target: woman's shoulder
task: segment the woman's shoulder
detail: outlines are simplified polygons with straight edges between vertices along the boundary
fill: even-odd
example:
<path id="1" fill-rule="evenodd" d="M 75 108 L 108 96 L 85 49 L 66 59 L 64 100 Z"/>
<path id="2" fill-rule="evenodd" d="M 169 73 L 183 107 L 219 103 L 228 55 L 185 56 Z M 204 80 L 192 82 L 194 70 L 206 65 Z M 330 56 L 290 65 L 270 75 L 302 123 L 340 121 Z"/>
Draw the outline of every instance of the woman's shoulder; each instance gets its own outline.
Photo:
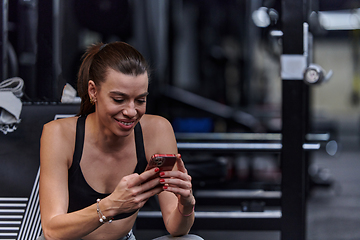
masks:
<path id="1" fill-rule="evenodd" d="M 68 118 L 60 119 L 49 122 L 44 125 L 41 137 L 40 151 L 41 155 L 40 159 L 43 164 L 46 162 L 56 164 L 62 162 L 66 162 L 68 169 L 71 165 L 71 161 L 75 145 L 76 127 L 77 117 L 70 117 Z"/>
<path id="2" fill-rule="evenodd" d="M 69 118 L 64 118 L 50 121 L 43 126 L 43 135 L 46 134 L 56 135 L 56 136 L 60 137 L 73 136 L 76 131 L 76 124 L 78 117 L 67 117 Z"/>
<path id="3" fill-rule="evenodd" d="M 140 121 L 143 131 L 148 131 L 157 132 L 160 130 L 173 131 L 172 128 L 171 123 L 165 118 L 161 116 L 155 115 L 145 114 Z"/>
<path id="4" fill-rule="evenodd" d="M 173 129 L 171 123 L 165 118 L 160 116 L 152 115 L 144 115 L 140 122 L 142 127 L 143 135 L 145 144 L 145 148 L 146 152 L 149 156 L 156 153 L 177 153 L 176 141 Z"/>
<path id="5" fill-rule="evenodd" d="M 66 128 L 71 128 L 77 121 L 78 117 L 68 117 L 66 118 L 62 118 L 54 120 L 53 120 L 49 122 L 44 125 L 45 127 L 50 128 L 56 130 Z"/>

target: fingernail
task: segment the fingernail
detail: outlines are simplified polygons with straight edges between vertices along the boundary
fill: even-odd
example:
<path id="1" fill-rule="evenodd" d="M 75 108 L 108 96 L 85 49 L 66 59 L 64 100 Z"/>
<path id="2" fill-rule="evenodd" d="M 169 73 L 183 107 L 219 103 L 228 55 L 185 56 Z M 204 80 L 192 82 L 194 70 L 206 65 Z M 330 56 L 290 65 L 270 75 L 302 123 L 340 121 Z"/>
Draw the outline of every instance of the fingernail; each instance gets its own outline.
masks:
<path id="1" fill-rule="evenodd" d="M 181 158 L 181 154 L 178 154 L 178 157 Z"/>
<path id="2" fill-rule="evenodd" d="M 165 179 L 160 179 L 160 182 L 163 183 L 165 182 Z"/>
<path id="3" fill-rule="evenodd" d="M 163 186 L 164 191 L 165 190 L 169 188 L 167 186 Z"/>
<path id="4" fill-rule="evenodd" d="M 155 172 L 159 172 L 161 170 L 159 168 L 155 168 Z"/>
<path id="5" fill-rule="evenodd" d="M 162 172 L 158 175 L 163 176 L 166 174 L 163 172 Z"/>

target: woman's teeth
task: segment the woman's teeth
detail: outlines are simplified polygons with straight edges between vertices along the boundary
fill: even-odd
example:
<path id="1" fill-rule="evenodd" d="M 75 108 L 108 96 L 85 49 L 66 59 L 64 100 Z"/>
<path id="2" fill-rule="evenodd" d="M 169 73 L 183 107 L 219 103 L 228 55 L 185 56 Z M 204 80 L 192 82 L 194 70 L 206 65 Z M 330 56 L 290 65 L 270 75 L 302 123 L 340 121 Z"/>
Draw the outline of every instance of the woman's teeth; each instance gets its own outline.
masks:
<path id="1" fill-rule="evenodd" d="M 134 123 L 132 122 L 121 122 L 120 120 L 121 124 L 128 126 Z"/>

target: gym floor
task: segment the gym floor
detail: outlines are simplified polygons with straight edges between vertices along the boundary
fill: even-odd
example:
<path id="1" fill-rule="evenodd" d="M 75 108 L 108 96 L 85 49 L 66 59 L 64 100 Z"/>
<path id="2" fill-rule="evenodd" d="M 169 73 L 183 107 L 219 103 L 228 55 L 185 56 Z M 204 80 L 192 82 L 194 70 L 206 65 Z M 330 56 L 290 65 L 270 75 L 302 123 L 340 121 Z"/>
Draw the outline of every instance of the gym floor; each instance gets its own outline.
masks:
<path id="1" fill-rule="evenodd" d="M 360 240 L 360 176 L 359 172 L 360 168 L 360 146 L 358 126 L 359 122 L 355 121 L 339 120 L 339 152 L 334 156 L 330 156 L 324 151 L 319 151 L 313 154 L 313 162 L 317 167 L 328 170 L 333 183 L 330 188 L 323 188 L 319 187 L 312 190 L 307 206 L 307 240 Z M 199 231 L 194 232 L 207 240 L 224 239 L 257 240 L 264 239 L 271 240 L 280 239 L 280 232 L 255 232 L 233 231 Z M 139 230 L 136 234 L 138 240 L 146 240 L 164 234 L 160 232 Z"/>
<path id="2" fill-rule="evenodd" d="M 308 240 L 351 240 L 360 239 L 360 184 L 360 176 L 359 172 L 360 168 L 360 158 L 359 123 L 358 121 L 340 121 L 339 130 L 339 137 L 340 149 L 338 154 L 331 158 L 323 152 L 318 152 L 314 157 L 317 164 L 321 167 L 328 168 L 334 181 L 332 188 L 328 189 L 315 189 L 312 194 L 308 203 L 307 229 Z"/>

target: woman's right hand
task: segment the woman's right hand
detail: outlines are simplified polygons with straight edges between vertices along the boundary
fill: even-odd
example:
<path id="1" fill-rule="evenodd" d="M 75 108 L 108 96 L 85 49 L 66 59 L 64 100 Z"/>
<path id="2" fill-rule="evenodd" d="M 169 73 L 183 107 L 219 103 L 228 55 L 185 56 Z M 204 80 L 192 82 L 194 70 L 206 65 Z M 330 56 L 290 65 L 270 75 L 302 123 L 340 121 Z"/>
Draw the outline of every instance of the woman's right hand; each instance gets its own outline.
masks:
<path id="1" fill-rule="evenodd" d="M 160 179 L 157 175 L 161 169 L 158 168 L 154 168 L 139 174 L 136 173 L 123 177 L 113 192 L 107 198 L 111 201 L 110 205 L 111 206 L 107 209 L 113 212 L 109 215 L 116 215 L 122 213 L 130 212 L 139 209 L 144 206 L 144 205 L 149 198 L 163 191 L 162 186 L 158 184 L 160 183 Z"/>

